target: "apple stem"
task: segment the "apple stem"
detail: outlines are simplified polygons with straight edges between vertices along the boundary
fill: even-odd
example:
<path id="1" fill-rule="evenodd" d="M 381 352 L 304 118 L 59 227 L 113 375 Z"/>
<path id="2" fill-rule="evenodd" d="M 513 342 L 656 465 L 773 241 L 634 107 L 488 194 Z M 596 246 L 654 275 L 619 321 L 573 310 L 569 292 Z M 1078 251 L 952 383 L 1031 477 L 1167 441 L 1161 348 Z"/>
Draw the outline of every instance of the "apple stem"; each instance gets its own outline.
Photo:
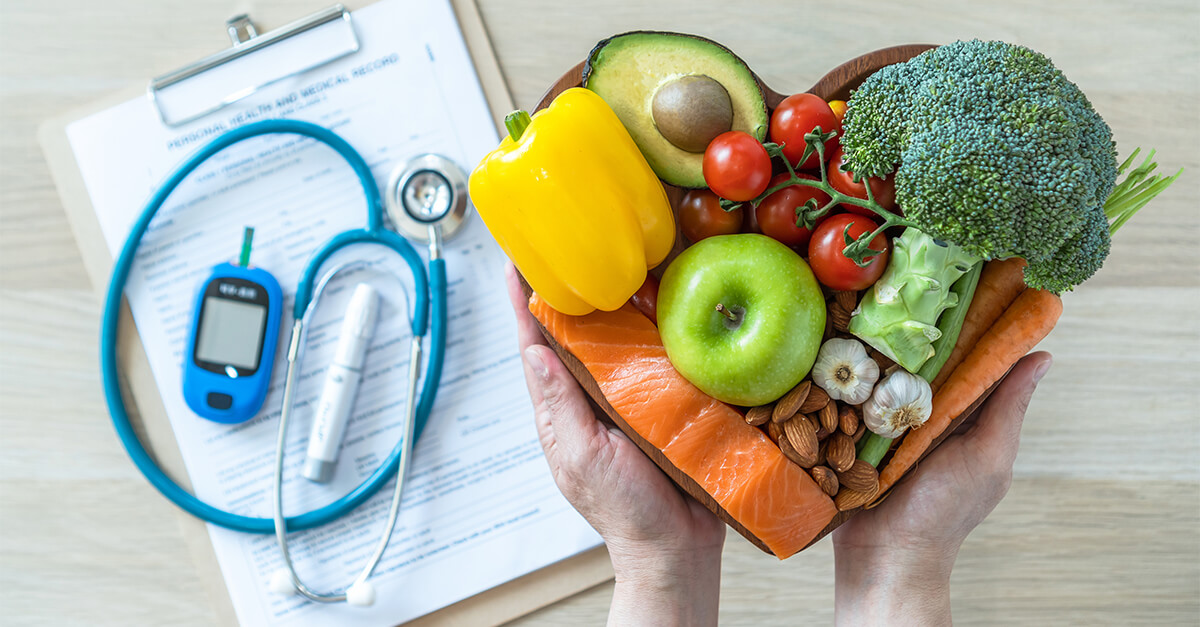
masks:
<path id="1" fill-rule="evenodd" d="M 738 322 L 738 318 L 736 314 L 731 311 L 722 304 L 716 304 L 715 310 L 723 315 L 730 321 L 735 323 Z"/>

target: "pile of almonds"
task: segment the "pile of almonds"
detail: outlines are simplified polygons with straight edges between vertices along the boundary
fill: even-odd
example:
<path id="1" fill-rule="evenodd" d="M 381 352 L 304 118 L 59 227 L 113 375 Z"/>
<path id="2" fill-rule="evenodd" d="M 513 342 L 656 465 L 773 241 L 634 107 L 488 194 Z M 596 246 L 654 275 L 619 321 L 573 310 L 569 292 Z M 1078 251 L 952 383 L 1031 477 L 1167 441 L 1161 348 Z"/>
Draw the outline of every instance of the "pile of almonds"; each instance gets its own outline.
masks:
<path id="1" fill-rule="evenodd" d="M 833 399 L 810 379 L 805 379 L 773 404 L 749 408 L 745 418 L 750 425 L 762 428 L 790 461 L 807 470 L 824 492 L 833 498 L 839 512 L 861 507 L 874 499 L 880 483 L 876 467 L 856 458 L 856 445 L 867 433 L 860 406 L 850 405 Z M 834 292 L 827 304 L 827 327 L 824 339 L 846 335 L 846 326 L 858 300 L 856 292 Z M 890 361 L 872 350 L 872 355 L 883 369 L 891 365 Z"/>

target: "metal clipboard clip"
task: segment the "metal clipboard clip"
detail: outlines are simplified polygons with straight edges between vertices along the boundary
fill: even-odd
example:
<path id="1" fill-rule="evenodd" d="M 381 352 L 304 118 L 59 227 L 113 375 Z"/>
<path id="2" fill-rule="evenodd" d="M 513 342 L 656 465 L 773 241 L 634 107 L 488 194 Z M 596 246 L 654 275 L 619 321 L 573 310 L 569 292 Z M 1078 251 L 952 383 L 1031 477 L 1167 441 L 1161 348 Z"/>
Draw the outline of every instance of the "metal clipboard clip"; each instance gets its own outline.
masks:
<path id="1" fill-rule="evenodd" d="M 153 78 L 148 87 L 148 96 L 165 125 L 173 127 L 197 120 L 243 99 L 272 84 L 352 54 L 359 50 L 359 42 L 351 21 L 351 14 L 343 5 L 338 4 L 261 35 L 246 14 L 234 16 L 225 23 L 233 46 L 169 73 Z M 234 70 L 229 62 L 247 59 Z"/>

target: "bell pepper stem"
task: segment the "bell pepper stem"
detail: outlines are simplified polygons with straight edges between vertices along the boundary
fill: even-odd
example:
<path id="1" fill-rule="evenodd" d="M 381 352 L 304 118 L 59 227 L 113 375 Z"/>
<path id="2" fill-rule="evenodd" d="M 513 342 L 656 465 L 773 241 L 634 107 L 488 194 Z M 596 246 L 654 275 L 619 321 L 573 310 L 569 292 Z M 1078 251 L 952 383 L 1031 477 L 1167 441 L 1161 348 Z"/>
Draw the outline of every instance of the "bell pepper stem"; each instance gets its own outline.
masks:
<path id="1" fill-rule="evenodd" d="M 505 125 L 510 137 L 514 142 L 519 141 L 524 132 L 531 122 L 531 117 L 525 110 L 516 110 L 505 117 Z"/>

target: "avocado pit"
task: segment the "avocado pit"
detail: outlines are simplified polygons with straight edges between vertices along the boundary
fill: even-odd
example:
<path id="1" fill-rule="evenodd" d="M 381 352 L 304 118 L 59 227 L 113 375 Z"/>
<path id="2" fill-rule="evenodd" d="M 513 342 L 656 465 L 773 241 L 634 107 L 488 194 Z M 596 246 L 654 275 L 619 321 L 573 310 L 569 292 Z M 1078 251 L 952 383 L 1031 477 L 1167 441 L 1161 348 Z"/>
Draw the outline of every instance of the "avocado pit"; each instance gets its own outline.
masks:
<path id="1" fill-rule="evenodd" d="M 660 134 L 673 145 L 684 151 L 692 153 L 703 153 L 713 138 L 732 129 L 733 121 L 733 103 L 727 90 L 717 81 L 704 75 L 685 75 L 664 82 L 654 94 L 651 107 L 654 124 Z"/>

